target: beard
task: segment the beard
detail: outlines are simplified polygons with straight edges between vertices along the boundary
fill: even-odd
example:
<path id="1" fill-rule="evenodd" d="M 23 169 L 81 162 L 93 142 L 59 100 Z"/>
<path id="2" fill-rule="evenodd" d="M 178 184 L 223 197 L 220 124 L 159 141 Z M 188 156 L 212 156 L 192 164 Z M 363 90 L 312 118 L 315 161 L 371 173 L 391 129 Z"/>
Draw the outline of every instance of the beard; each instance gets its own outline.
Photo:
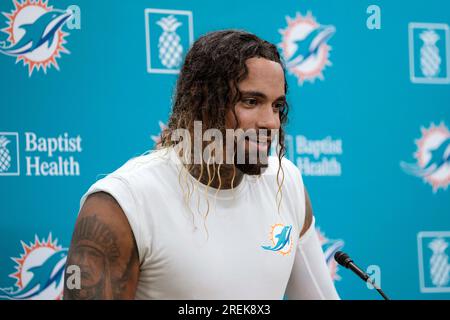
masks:
<path id="1" fill-rule="evenodd" d="M 236 152 L 234 158 L 235 167 L 240 170 L 244 174 L 253 176 L 260 175 L 268 168 L 268 159 L 270 152 L 270 142 L 267 148 L 267 153 L 260 157 L 258 155 L 256 163 L 250 163 L 250 157 L 248 145 L 246 146 L 245 151 L 245 163 L 240 163 L 237 158 Z"/>
<path id="2" fill-rule="evenodd" d="M 260 175 L 267 169 L 268 165 L 269 164 L 237 164 L 236 167 L 239 170 L 243 173 L 251 176 Z"/>

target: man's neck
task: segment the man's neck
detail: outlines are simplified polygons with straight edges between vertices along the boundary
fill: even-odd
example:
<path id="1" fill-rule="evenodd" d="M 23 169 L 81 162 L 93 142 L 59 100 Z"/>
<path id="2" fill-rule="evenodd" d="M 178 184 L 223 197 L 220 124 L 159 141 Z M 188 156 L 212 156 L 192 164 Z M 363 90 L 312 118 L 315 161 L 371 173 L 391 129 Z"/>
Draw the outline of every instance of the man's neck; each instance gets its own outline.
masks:
<path id="1" fill-rule="evenodd" d="M 202 170 L 202 166 L 197 164 L 192 166 L 189 171 L 192 176 L 203 184 L 218 189 L 220 186 L 220 189 L 227 189 L 236 188 L 241 182 L 243 180 L 244 174 L 232 164 L 227 164 L 217 165 L 209 165 L 209 176 L 206 164 L 204 164 Z"/>

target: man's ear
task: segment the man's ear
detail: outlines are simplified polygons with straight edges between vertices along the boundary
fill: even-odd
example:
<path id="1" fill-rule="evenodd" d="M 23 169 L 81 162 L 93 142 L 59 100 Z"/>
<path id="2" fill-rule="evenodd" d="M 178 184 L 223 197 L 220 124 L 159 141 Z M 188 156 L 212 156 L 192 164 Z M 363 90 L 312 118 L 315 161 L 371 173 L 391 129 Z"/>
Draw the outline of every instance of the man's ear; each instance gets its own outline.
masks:
<path id="1" fill-rule="evenodd" d="M 308 230 L 312 223 L 313 217 L 313 213 L 310 199 L 306 187 L 304 188 L 305 198 L 305 219 L 303 227 L 300 233 L 300 237 L 302 237 L 304 233 Z"/>

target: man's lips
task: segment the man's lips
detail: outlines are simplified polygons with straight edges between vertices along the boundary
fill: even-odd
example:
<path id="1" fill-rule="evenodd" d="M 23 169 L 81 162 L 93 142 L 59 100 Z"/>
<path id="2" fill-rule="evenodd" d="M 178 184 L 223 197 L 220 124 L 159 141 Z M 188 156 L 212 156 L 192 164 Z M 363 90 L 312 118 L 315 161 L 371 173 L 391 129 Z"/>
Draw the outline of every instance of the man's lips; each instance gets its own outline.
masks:
<path id="1" fill-rule="evenodd" d="M 250 142 L 256 143 L 269 144 L 271 143 L 271 139 L 267 137 L 258 137 L 257 139 L 253 139 L 249 137 L 246 137 L 245 139 Z"/>
<path id="2" fill-rule="evenodd" d="M 256 139 L 258 140 L 248 138 L 248 139 L 245 140 L 248 141 L 249 144 L 251 144 L 255 145 L 257 149 L 265 151 L 267 150 L 271 142 L 271 140 L 266 138 L 262 138 Z"/>

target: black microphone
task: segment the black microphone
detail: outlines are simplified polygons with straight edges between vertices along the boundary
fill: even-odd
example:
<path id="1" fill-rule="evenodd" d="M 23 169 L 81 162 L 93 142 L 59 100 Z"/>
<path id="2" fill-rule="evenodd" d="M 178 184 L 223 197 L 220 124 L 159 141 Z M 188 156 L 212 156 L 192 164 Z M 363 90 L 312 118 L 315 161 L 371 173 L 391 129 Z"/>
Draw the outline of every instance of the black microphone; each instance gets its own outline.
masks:
<path id="1" fill-rule="evenodd" d="M 346 268 L 351 270 L 357 275 L 365 282 L 367 282 L 371 284 L 381 295 L 385 300 L 390 300 L 384 293 L 381 289 L 381 288 L 376 285 L 364 271 L 359 268 L 347 254 L 341 251 L 337 251 L 334 256 L 335 260 L 342 266 Z"/>

